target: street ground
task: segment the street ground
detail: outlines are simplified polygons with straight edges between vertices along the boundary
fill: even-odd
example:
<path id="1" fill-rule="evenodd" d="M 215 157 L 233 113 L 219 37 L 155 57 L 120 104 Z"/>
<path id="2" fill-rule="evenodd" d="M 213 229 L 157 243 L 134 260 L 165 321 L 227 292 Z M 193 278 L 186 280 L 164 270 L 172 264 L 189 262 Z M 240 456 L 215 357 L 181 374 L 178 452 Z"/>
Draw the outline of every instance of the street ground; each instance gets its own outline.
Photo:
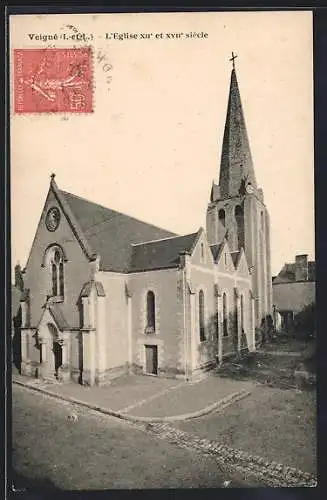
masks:
<path id="1" fill-rule="evenodd" d="M 240 475 L 226 472 L 226 469 L 213 458 L 192 452 L 151 436 L 126 422 L 80 407 L 76 409 L 71 405 L 14 385 L 13 390 L 13 464 L 15 484 L 15 488 L 33 487 L 75 490 L 113 489 L 186 488 L 221 488 L 224 481 L 231 481 L 231 487 L 257 486 L 257 483 L 245 482 Z M 67 417 L 73 412 L 78 413 L 78 422 L 70 422 Z"/>
<path id="2" fill-rule="evenodd" d="M 257 386 L 249 396 L 231 405 L 223 410 L 192 420 L 174 423 L 175 426 L 183 430 L 211 440 L 215 440 L 230 447 L 257 455 L 268 461 L 275 461 L 282 464 L 292 466 L 309 473 L 316 474 L 316 414 L 315 393 L 308 391 L 298 392 L 261 386 Z"/>
<path id="3" fill-rule="evenodd" d="M 180 416 L 186 414 L 193 414 L 199 412 L 231 395 L 250 390 L 255 386 L 251 382 L 223 379 L 209 376 L 204 379 L 193 383 L 189 383 L 182 380 L 177 380 L 139 375 L 126 375 L 113 381 L 111 385 L 103 387 L 84 387 L 75 383 L 68 383 L 64 384 L 56 383 L 50 384 L 40 380 L 15 375 L 15 380 L 37 387 L 48 390 L 53 393 L 101 407 L 105 409 L 126 414 L 131 416 L 162 417 Z"/>
<path id="4" fill-rule="evenodd" d="M 178 416 L 198 412 L 200 417 L 172 422 L 172 443 L 165 437 L 166 429 L 157 431 L 164 436 L 163 441 L 145 434 L 125 422 L 77 406 L 80 417 L 77 425 L 66 421 L 71 405 L 14 385 L 14 467 L 17 473 L 24 476 L 24 481 L 39 480 L 61 488 L 92 488 L 219 487 L 226 478 L 225 461 L 202 456 L 199 450 L 202 441 L 210 440 L 214 446 L 224 446 L 262 458 L 263 462 L 275 462 L 316 475 L 316 396 L 314 386 L 309 385 L 299 392 L 295 383 L 294 370 L 300 363 L 312 366 L 312 345 L 290 341 L 269 344 L 254 355 L 235 361 L 227 362 L 204 380 L 189 384 L 181 381 L 141 376 L 126 376 L 116 380 L 108 387 L 90 389 L 73 384 L 49 384 L 36 380 L 31 385 L 68 397 L 134 416 L 149 417 Z M 223 408 L 218 407 L 209 412 L 200 411 L 216 402 L 244 391 L 248 394 Z M 233 474 L 233 486 L 241 485 L 245 469 L 235 467 L 226 474 Z M 183 442 L 194 442 L 194 450 L 179 448 Z M 263 475 L 260 471 L 256 479 L 246 477 L 246 485 L 250 486 Z M 89 453 L 91 462 L 84 466 L 83 461 Z"/>
<path id="5" fill-rule="evenodd" d="M 315 473 L 317 448 L 316 439 L 316 391 L 314 385 L 303 383 L 299 391 L 293 371 L 301 364 L 314 374 L 315 370 L 315 343 L 301 341 L 291 338 L 283 337 L 272 343 L 266 345 L 256 353 L 235 362 L 228 362 L 214 372 L 221 379 L 243 381 L 250 381 L 258 383 L 249 396 L 225 408 L 223 412 L 218 411 L 194 420 L 187 421 L 176 424 L 179 428 L 206 438 L 217 440 L 231 447 L 259 455 L 267 460 L 273 460 L 283 464 L 292 466 L 307 472 Z"/>

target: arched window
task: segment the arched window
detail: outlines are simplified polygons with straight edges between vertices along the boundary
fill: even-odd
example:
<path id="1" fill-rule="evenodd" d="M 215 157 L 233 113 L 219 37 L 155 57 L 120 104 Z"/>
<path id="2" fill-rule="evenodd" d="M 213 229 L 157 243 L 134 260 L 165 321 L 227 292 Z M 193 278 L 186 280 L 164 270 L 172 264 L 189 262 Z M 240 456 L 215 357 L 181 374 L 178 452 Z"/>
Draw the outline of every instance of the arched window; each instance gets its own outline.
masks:
<path id="1" fill-rule="evenodd" d="M 204 294 L 203 290 L 199 290 L 199 324 L 200 340 L 201 342 L 206 340 L 205 333 L 205 309 L 204 298 Z"/>
<path id="2" fill-rule="evenodd" d="M 227 313 L 227 298 L 226 293 L 223 293 L 223 336 L 228 336 L 228 322 Z"/>
<path id="3" fill-rule="evenodd" d="M 205 259 L 204 252 L 204 245 L 205 244 L 201 243 L 201 262 L 203 263 Z"/>
<path id="4" fill-rule="evenodd" d="M 234 318 L 234 329 L 235 337 L 238 338 L 239 320 L 238 300 L 239 294 L 238 296 L 238 291 L 235 290 L 234 297 L 234 312 L 233 310 Z"/>
<path id="5" fill-rule="evenodd" d="M 218 213 L 218 217 L 219 221 L 224 228 L 225 226 L 225 211 L 224 209 L 220 209 Z"/>
<path id="6" fill-rule="evenodd" d="M 240 310 L 241 316 L 241 332 L 244 332 L 244 298 L 243 293 L 240 298 L 240 304 L 241 312 Z"/>
<path id="7" fill-rule="evenodd" d="M 251 330 L 253 329 L 254 319 L 255 319 L 254 317 L 255 311 L 253 305 L 253 296 L 251 290 L 249 290 L 248 295 L 249 313 L 249 329 Z"/>
<path id="8" fill-rule="evenodd" d="M 241 206 L 239 205 L 238 204 L 235 208 L 235 217 L 237 218 L 242 216 L 243 214 L 243 210 Z"/>
<path id="9" fill-rule="evenodd" d="M 153 292 L 149 291 L 147 294 L 146 302 L 147 312 L 147 330 L 150 331 L 154 332 L 155 330 L 155 296 Z"/>
<path id="10" fill-rule="evenodd" d="M 49 264 L 51 268 L 52 292 L 52 296 L 57 297 L 64 297 L 64 258 L 63 253 L 60 247 L 53 247 L 50 252 Z"/>

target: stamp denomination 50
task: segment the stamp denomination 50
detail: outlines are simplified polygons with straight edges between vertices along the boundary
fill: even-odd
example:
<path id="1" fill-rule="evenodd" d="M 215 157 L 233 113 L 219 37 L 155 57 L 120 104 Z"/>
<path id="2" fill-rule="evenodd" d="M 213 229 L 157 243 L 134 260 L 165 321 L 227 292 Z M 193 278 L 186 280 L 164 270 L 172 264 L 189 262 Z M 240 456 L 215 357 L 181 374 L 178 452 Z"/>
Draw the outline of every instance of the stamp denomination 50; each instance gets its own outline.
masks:
<path id="1" fill-rule="evenodd" d="M 53 112 L 88 113 L 93 112 L 93 81 L 92 50 L 89 46 L 82 48 L 14 49 L 14 107 L 15 113 L 49 113 Z"/>

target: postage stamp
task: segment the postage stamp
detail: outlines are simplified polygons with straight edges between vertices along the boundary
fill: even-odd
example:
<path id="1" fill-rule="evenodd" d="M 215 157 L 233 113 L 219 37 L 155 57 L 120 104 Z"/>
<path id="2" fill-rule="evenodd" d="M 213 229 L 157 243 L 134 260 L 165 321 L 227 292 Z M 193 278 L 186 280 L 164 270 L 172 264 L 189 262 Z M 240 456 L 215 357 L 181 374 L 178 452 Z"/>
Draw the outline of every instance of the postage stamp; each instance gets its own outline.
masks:
<path id="1" fill-rule="evenodd" d="M 89 113 L 93 111 L 93 81 L 92 50 L 89 46 L 82 48 L 56 48 L 34 49 L 14 49 L 14 113 Z"/>

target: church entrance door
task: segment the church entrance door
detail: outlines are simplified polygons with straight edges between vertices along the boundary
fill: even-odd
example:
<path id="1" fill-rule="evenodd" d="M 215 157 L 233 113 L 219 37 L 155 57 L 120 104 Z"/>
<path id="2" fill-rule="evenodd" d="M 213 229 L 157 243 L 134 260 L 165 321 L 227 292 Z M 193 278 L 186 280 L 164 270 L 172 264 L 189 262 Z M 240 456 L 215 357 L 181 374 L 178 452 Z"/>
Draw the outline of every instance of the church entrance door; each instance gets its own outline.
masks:
<path id="1" fill-rule="evenodd" d="M 54 341 L 53 344 L 54 365 L 55 371 L 54 373 L 56 378 L 58 378 L 58 371 L 59 369 L 62 365 L 62 347 L 59 343 L 58 341 Z"/>
<path id="2" fill-rule="evenodd" d="M 146 359 L 146 373 L 151 374 L 155 374 L 155 376 L 158 372 L 158 350 L 156 345 L 145 345 Z"/>
<path id="3" fill-rule="evenodd" d="M 62 347 L 57 328 L 53 324 L 49 323 L 48 328 L 50 332 L 50 343 L 49 347 L 50 347 L 48 367 L 48 372 L 49 376 L 53 376 L 58 379 L 58 374 L 59 370 L 62 365 L 63 361 L 62 351 Z"/>

